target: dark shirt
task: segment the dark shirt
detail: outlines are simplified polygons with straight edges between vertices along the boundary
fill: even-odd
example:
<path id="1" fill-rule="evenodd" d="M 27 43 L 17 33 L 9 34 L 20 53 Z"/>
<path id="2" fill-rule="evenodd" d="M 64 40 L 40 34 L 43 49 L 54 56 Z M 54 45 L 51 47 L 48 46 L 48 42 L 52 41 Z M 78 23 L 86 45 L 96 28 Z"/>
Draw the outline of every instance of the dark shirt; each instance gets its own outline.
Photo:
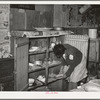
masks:
<path id="1" fill-rule="evenodd" d="M 82 57 L 82 52 L 73 46 L 72 46 L 68 44 L 64 44 L 64 46 L 66 49 L 65 53 L 66 57 L 65 58 L 67 59 L 62 58 L 64 57 L 61 58 L 62 62 L 62 65 L 68 65 L 66 66 L 70 65 L 70 66 L 67 72 L 66 71 L 66 76 L 69 77 L 74 70 L 77 65 L 81 63 Z M 73 57 L 72 58 L 72 56 L 73 56 Z"/>

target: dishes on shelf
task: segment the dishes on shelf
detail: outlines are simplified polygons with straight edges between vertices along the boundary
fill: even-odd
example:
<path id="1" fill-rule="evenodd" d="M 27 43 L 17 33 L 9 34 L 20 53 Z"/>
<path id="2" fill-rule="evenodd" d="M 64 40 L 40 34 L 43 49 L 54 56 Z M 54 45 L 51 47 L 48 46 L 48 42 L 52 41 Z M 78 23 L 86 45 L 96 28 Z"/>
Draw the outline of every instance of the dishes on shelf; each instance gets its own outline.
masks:
<path id="1" fill-rule="evenodd" d="M 29 88 L 34 88 L 38 87 L 42 85 L 44 85 L 45 81 L 44 83 L 43 79 L 41 80 L 37 79 L 29 78 Z M 40 76 L 39 75 L 39 77 L 40 77 Z"/>
<path id="2" fill-rule="evenodd" d="M 29 72 L 42 68 L 41 67 L 40 65 L 36 65 L 32 63 L 29 63 Z"/>
<path id="3" fill-rule="evenodd" d="M 41 53 L 46 51 L 47 49 L 47 47 L 39 48 L 41 47 L 31 47 L 29 50 L 30 55 L 32 53 Z"/>
<path id="4" fill-rule="evenodd" d="M 57 43 L 52 42 L 50 46 L 50 49 L 53 50 L 53 49 L 56 44 Z"/>
<path id="5" fill-rule="evenodd" d="M 32 52 L 40 50 L 39 49 L 39 47 L 33 46 L 35 47 L 31 47 L 29 50 L 29 52 Z"/>
<path id="6" fill-rule="evenodd" d="M 57 65 L 55 64 L 60 64 L 62 62 L 53 60 L 49 65 L 50 66 Z"/>
<path id="7" fill-rule="evenodd" d="M 37 39 L 38 39 L 43 36 L 45 35 L 46 39 L 47 37 L 46 41 L 44 41 L 41 45 L 41 40 L 39 43 L 35 43 L 35 39 L 33 42 L 32 40 L 31 46 L 34 46 L 30 48 L 29 53 L 29 57 L 30 57 L 29 61 L 33 63 L 31 64 L 29 64 L 29 77 L 31 77 L 35 75 L 35 85 L 31 85 L 33 86 L 31 87 L 33 90 L 39 87 L 44 86 L 48 84 L 49 84 L 49 80 L 50 82 L 55 81 L 60 79 L 63 78 L 59 76 L 61 75 L 55 75 L 57 74 L 53 75 L 55 76 L 52 75 L 50 79 L 49 74 L 49 73 L 53 72 L 52 71 L 55 72 L 56 67 L 54 71 L 52 70 L 54 67 L 59 66 L 58 68 L 57 68 L 58 70 L 56 71 L 57 73 L 58 74 L 59 72 L 59 70 L 61 62 L 60 61 L 56 61 L 51 58 L 54 58 L 54 56 L 52 56 L 53 50 L 54 45 L 55 47 L 55 41 L 50 40 L 50 42 L 48 38 L 49 36 L 51 39 L 51 35 L 53 37 L 58 36 L 63 34 L 63 33 L 61 34 L 62 30 L 61 32 L 62 29 L 60 27 L 60 29 L 58 28 L 57 30 L 61 30 L 59 32 L 54 30 L 51 31 L 53 32 L 50 32 L 51 28 L 47 28 L 43 27 L 44 28 L 36 28 L 35 27 L 36 31 L 44 31 L 42 32 L 37 32 L 40 33 L 41 34 L 37 35 Z M 38 57 L 38 54 L 42 54 L 40 55 Z M 42 55 L 43 53 L 43 57 L 41 57 Z M 30 41 L 32 39 L 31 37 Z M 46 44 L 44 43 L 47 42 Z M 50 56 L 49 55 L 50 52 Z M 50 59 L 48 58 L 50 57 Z M 65 35 L 65 32 L 64 33 Z M 39 61 L 40 60 L 42 61 Z"/>
<path id="8" fill-rule="evenodd" d="M 42 61 L 34 61 L 34 64 L 40 66 L 42 65 Z"/>
<path id="9" fill-rule="evenodd" d="M 50 68 L 54 66 L 56 66 L 62 63 L 59 61 L 49 61 L 47 62 L 45 61 L 41 64 L 43 65 L 36 65 L 33 63 L 29 63 L 29 73 L 31 73 L 35 71 L 43 70 L 48 66 Z"/>
<path id="10" fill-rule="evenodd" d="M 42 82 L 45 83 L 45 77 L 41 75 L 39 75 L 37 79 Z"/>
<path id="11" fill-rule="evenodd" d="M 56 78 L 62 78 L 63 76 L 63 74 L 60 74 L 56 75 Z"/>
<path id="12" fill-rule="evenodd" d="M 33 78 L 29 78 L 29 86 L 32 86 L 35 81 Z"/>
<path id="13" fill-rule="evenodd" d="M 33 67 L 35 65 L 33 63 L 29 63 L 29 67 Z"/>
<path id="14" fill-rule="evenodd" d="M 53 78 L 63 78 L 63 74 L 56 74 L 52 73 L 48 75 L 50 76 L 48 77 Z"/>

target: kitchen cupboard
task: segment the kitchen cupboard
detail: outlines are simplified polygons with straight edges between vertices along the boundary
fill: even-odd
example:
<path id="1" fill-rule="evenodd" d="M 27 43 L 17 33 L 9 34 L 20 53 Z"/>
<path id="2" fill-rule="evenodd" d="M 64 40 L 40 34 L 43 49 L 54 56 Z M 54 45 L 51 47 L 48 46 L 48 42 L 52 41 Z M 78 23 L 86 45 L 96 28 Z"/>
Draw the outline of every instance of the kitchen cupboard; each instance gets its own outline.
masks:
<path id="1" fill-rule="evenodd" d="M 52 49 L 50 49 L 51 45 L 52 42 L 56 42 L 54 41 L 57 40 L 57 42 L 63 41 L 62 36 L 63 35 L 69 33 L 67 32 L 60 32 L 56 31 L 50 32 L 52 31 L 40 32 L 37 33 L 43 34 L 42 33 L 45 35 L 38 35 L 33 31 L 34 32 L 26 31 L 12 31 L 11 33 L 14 43 L 11 45 L 15 48 L 12 48 L 12 52 L 14 55 L 14 82 L 15 90 L 19 91 L 28 89 L 29 90 L 33 90 L 39 87 L 44 86 L 49 86 L 47 85 L 57 81 L 58 80 L 62 79 L 62 77 L 54 78 L 49 76 L 53 73 L 56 74 L 60 73 L 59 72 L 61 67 L 61 62 L 56 60 L 56 58 L 53 53 Z M 31 70 L 29 70 L 29 63 L 35 63 L 33 62 L 37 60 L 42 60 L 42 62 L 45 62 L 43 66 L 36 66 Z M 28 88 L 29 84 L 28 79 L 31 78 L 32 78 L 36 80 L 39 84 L 36 85 Z M 33 52 L 29 52 L 29 51 L 31 47 L 35 47 L 38 46 L 41 48 L 37 51 Z M 45 81 L 44 82 L 38 81 L 38 76 L 39 76 L 42 75 L 45 77 Z M 55 59 L 55 61 L 50 64 L 49 65 L 49 61 Z M 37 35 L 36 36 L 34 35 L 33 37 L 33 33 Z M 26 32 L 26 36 L 25 38 L 25 34 Z M 48 33 L 46 34 L 43 33 Z"/>
<path id="2" fill-rule="evenodd" d="M 53 52 L 50 48 L 50 46 L 53 41 L 50 40 L 53 40 L 55 38 L 59 41 L 60 41 L 60 37 L 59 36 L 53 37 L 54 36 L 50 37 L 44 37 L 40 38 L 42 37 L 37 38 L 39 37 L 35 38 L 31 38 L 29 39 L 31 43 L 30 42 L 30 47 L 33 46 L 33 47 L 36 46 L 40 47 L 40 50 L 36 52 L 30 53 L 29 54 L 29 59 L 30 61 L 28 62 L 32 62 L 34 63 L 36 61 L 42 61 L 42 62 L 41 66 L 35 66 L 35 68 L 33 67 L 34 68 L 30 71 L 29 72 L 29 78 L 32 78 L 39 81 L 41 83 L 36 85 L 31 87 L 30 86 L 28 90 L 36 90 L 34 91 L 40 90 L 39 87 L 46 86 L 51 92 L 53 87 L 54 88 L 55 87 L 55 90 L 57 90 L 57 87 L 56 87 L 53 85 L 49 85 L 47 84 L 52 84 L 52 83 L 57 81 L 63 78 L 58 79 L 56 78 L 50 77 L 51 74 L 59 74 L 61 66 L 61 62 L 57 61 L 54 62 L 56 63 L 53 62 L 55 58 Z M 43 83 L 42 80 L 39 80 L 39 76 L 43 76 L 45 77 L 45 81 Z M 62 87 L 63 86 L 62 85 L 61 86 L 60 88 L 59 89 L 63 88 Z M 60 82 L 59 87 L 60 85 L 61 84 L 62 84 L 61 82 Z M 51 63 L 51 64 L 48 63 L 52 62 Z M 42 90 L 43 91 L 43 88 Z"/>

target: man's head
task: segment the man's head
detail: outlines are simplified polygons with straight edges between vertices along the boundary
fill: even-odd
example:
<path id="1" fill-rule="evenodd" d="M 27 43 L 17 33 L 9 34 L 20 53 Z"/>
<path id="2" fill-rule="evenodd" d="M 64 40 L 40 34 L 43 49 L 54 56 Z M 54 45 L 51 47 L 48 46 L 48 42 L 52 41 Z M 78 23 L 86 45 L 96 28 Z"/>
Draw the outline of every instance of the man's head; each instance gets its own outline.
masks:
<path id="1" fill-rule="evenodd" d="M 61 44 L 56 44 L 58 45 L 55 45 L 53 49 L 54 53 L 55 54 L 57 58 L 61 58 L 62 57 L 64 53 L 66 48 Z"/>

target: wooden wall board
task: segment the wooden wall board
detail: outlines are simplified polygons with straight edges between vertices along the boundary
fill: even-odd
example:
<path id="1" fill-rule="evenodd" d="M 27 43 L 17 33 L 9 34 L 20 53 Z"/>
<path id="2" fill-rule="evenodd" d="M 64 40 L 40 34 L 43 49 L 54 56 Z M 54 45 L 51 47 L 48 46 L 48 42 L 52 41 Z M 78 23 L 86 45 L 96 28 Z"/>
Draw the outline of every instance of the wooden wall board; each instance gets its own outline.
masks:
<path id="1" fill-rule="evenodd" d="M 53 18 L 54 16 L 53 21 L 53 27 L 62 27 L 62 19 L 63 21 L 62 16 L 62 5 L 54 5 L 54 11 Z"/>
<path id="2" fill-rule="evenodd" d="M 31 10 L 26 10 L 26 30 L 34 30 L 34 28 L 39 26 L 40 14 L 40 12 L 39 11 Z"/>
<path id="3" fill-rule="evenodd" d="M 23 9 L 14 9 L 16 8 L 12 9 L 14 8 L 10 9 L 10 28 L 11 32 L 13 30 L 25 30 L 26 27 L 25 26 L 26 23 L 25 22 L 26 18 L 25 20 L 25 10 Z"/>
<path id="4" fill-rule="evenodd" d="M 24 38 L 17 38 L 15 41 L 15 52 L 14 57 L 15 55 L 14 59 L 15 57 L 15 66 L 14 68 L 15 72 L 14 70 L 15 74 L 15 90 L 19 90 L 18 91 L 22 90 L 28 86 L 28 39 Z M 27 43 L 23 45 L 20 45 L 24 43 Z M 19 48 L 18 46 L 19 44 Z"/>

